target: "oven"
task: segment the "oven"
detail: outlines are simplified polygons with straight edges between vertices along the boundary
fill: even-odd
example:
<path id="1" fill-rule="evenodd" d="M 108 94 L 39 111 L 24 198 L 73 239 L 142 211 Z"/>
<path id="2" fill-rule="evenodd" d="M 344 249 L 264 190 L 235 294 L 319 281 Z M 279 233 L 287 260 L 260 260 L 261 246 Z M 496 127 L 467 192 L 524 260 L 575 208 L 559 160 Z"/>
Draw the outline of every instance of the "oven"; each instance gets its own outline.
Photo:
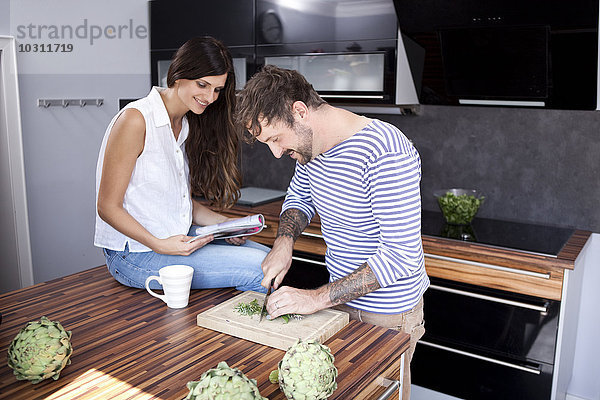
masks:
<path id="1" fill-rule="evenodd" d="M 521 398 L 531 400 L 550 398 L 555 349 L 557 341 L 559 302 L 550 300 L 471 285 L 431 277 L 431 285 L 424 297 L 424 306 L 426 333 L 418 344 L 411 364 L 412 380 L 414 384 L 464 399 L 514 399 Z"/>
<path id="2" fill-rule="evenodd" d="M 257 0 L 257 45 L 256 49 L 257 65 L 276 65 L 284 68 L 297 70 L 306 77 L 321 97 L 331 102 L 348 103 L 396 104 L 396 61 L 398 29 L 392 2 L 385 0 L 366 2 L 353 2 L 341 0 L 329 1 L 309 1 L 302 5 L 275 0 Z"/>
<path id="3" fill-rule="evenodd" d="M 236 75 L 236 90 L 242 89 L 249 78 L 255 72 L 254 55 L 254 46 L 227 46 L 232 56 L 235 75 Z M 167 50 L 151 50 L 151 68 L 152 86 L 168 87 L 166 82 L 168 69 L 171 63 L 171 60 L 177 48 Z"/>
<path id="4" fill-rule="evenodd" d="M 292 258 L 292 263 L 290 269 L 284 278 L 282 285 L 303 289 L 315 289 L 329 282 L 329 273 L 327 270 L 324 256 L 308 253 L 298 251 L 294 251 Z"/>

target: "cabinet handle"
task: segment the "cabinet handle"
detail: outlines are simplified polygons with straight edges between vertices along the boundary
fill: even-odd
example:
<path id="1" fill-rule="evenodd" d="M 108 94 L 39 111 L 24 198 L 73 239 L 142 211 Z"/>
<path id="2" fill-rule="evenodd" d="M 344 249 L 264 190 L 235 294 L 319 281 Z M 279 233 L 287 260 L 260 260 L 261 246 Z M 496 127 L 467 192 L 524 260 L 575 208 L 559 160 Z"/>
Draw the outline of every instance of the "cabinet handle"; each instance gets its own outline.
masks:
<path id="1" fill-rule="evenodd" d="M 401 382 L 398 380 L 392 380 L 390 384 L 384 393 L 383 393 L 375 400 L 387 400 L 391 397 L 397 392 L 398 392 L 401 386 Z"/>
<path id="2" fill-rule="evenodd" d="M 437 290 L 451 293 L 465 296 L 474 298 L 486 300 L 498 303 L 520 307 L 533 310 L 538 311 L 543 314 L 547 314 L 547 306 L 539 306 L 532 304 L 517 301 L 509 300 L 504 299 L 492 296 L 484 295 L 476 293 L 461 290 L 440 286 L 434 284 L 430 284 L 429 288 Z"/>
<path id="3" fill-rule="evenodd" d="M 510 363 L 492 358 L 483 356 L 476 354 L 456 349 L 449 347 L 436 344 L 421 340 L 419 340 L 418 343 L 435 348 L 446 351 L 477 359 L 500 365 L 527 372 L 538 375 L 541 374 L 539 367 L 537 368 L 529 367 L 516 364 Z"/>
<path id="4" fill-rule="evenodd" d="M 326 263 L 324 262 L 313 260 L 295 256 L 292 256 L 292 260 L 309 263 L 318 265 L 326 267 Z"/>
<path id="5" fill-rule="evenodd" d="M 517 269 L 515 268 L 505 267 L 489 264 L 466 260 L 443 256 L 425 253 L 424 256 L 428 258 L 454 262 L 468 265 L 481 267 L 496 270 L 514 273 L 524 275 L 547 279 L 551 277 L 549 273 L 542 273 L 531 271 Z"/>
<path id="6" fill-rule="evenodd" d="M 364 99 L 382 99 L 385 97 L 382 95 L 339 95 L 329 94 L 331 95 L 325 94 L 320 94 L 320 97 L 325 98 L 343 98 Z"/>
<path id="7" fill-rule="evenodd" d="M 307 236 L 307 237 L 323 239 L 323 236 L 321 234 L 317 234 L 308 232 L 301 232 L 302 237 L 303 236 Z"/>

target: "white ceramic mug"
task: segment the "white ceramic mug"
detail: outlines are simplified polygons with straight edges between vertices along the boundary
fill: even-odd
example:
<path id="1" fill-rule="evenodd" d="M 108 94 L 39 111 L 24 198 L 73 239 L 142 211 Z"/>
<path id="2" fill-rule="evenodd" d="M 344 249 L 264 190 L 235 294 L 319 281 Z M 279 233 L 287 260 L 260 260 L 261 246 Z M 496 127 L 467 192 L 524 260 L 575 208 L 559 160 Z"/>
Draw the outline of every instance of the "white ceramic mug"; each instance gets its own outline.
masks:
<path id="1" fill-rule="evenodd" d="M 146 289 L 151 295 L 164 301 L 169 308 L 182 308 L 187 307 L 194 270 L 192 267 L 184 265 L 171 265 L 163 267 L 159 271 L 159 276 L 150 276 L 146 279 L 145 284 Z M 154 292 L 150 289 L 149 284 L 153 279 L 163 286 L 164 295 L 160 295 Z"/>

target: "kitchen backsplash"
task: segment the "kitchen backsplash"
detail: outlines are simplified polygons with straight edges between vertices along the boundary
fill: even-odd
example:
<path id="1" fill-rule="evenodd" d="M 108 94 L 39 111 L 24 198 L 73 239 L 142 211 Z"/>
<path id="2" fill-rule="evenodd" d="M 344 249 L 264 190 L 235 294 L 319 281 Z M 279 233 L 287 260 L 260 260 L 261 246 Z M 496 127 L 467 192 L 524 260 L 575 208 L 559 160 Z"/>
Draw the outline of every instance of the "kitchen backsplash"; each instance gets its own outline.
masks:
<path id="1" fill-rule="evenodd" d="M 438 211 L 432 192 L 437 189 L 453 187 L 476 188 L 485 192 L 487 198 L 478 215 L 488 218 L 562 226 L 600 232 L 600 112 L 480 107 L 421 106 L 419 116 L 369 115 L 392 123 L 398 127 L 414 142 L 422 157 L 422 196 L 424 209 Z M 286 156 L 276 160 L 264 144 L 258 142 L 252 146 L 244 145 L 242 158 L 244 185 L 285 190 L 293 173 L 295 161 Z"/>

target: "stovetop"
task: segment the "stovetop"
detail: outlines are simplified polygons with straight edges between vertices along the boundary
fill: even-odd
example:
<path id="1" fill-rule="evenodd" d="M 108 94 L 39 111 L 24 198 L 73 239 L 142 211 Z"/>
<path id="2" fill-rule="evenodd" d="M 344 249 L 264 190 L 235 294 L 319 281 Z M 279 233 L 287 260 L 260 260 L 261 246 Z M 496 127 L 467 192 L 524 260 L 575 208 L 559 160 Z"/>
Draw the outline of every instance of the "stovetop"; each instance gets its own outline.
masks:
<path id="1" fill-rule="evenodd" d="M 422 235 L 445 238 L 462 241 L 468 241 L 503 248 L 548 256 L 556 257 L 573 233 L 574 229 L 533 224 L 512 222 L 476 217 L 469 226 L 459 226 L 446 224 L 441 212 L 422 210 Z"/>

